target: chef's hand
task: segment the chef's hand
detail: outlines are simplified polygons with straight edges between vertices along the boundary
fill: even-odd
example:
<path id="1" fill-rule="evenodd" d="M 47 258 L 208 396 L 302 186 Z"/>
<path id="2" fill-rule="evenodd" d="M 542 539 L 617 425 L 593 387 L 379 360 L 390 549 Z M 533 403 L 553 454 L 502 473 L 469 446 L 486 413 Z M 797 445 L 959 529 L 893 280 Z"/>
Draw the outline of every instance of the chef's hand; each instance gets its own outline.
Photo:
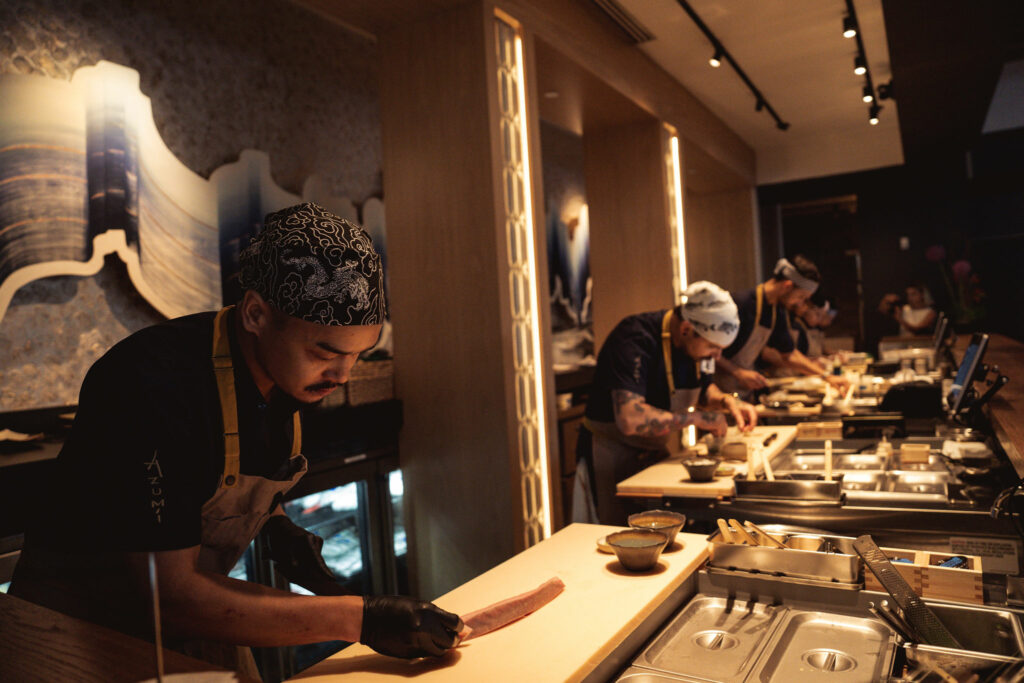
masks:
<path id="1" fill-rule="evenodd" d="M 836 388 L 843 396 L 851 384 L 845 377 L 836 375 L 827 375 L 823 377 L 827 383 Z"/>
<path id="2" fill-rule="evenodd" d="M 724 400 L 725 405 L 735 419 L 737 428 L 742 432 L 749 432 L 757 423 L 757 415 L 755 407 L 749 403 L 738 399 L 732 396 L 726 396 Z"/>
<path id="3" fill-rule="evenodd" d="M 379 653 L 393 657 L 410 658 L 441 655 L 458 644 L 459 634 L 465 626 L 458 615 L 442 610 L 432 603 L 402 596 L 365 596 L 364 601 L 362 627 L 360 641 Z"/>
<path id="4" fill-rule="evenodd" d="M 728 427 L 725 417 L 720 413 L 709 411 L 702 411 L 698 410 L 687 414 L 687 425 L 694 425 L 700 429 L 708 431 L 713 433 L 717 436 L 723 436 L 726 434 Z"/>
<path id="5" fill-rule="evenodd" d="M 753 390 L 768 387 L 767 379 L 760 373 L 752 370 L 744 369 L 737 369 L 734 374 L 737 379 L 744 388 L 749 390 Z"/>

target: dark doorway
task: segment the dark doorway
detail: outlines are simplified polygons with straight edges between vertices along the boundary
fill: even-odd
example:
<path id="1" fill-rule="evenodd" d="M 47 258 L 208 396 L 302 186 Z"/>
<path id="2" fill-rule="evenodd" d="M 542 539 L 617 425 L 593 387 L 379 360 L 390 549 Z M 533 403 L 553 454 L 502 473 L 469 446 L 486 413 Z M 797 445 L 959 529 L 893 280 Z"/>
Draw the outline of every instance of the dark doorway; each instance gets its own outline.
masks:
<path id="1" fill-rule="evenodd" d="M 781 205 L 780 250 L 788 259 L 799 253 L 811 259 L 818 267 L 822 275 L 822 284 L 811 300 L 820 305 L 827 301 L 839 312 L 828 331 L 829 336 L 853 336 L 857 348 L 862 348 L 864 339 L 863 318 L 863 300 L 858 232 L 855 218 L 857 203 L 856 196 L 845 196 L 800 203 L 785 204 Z"/>

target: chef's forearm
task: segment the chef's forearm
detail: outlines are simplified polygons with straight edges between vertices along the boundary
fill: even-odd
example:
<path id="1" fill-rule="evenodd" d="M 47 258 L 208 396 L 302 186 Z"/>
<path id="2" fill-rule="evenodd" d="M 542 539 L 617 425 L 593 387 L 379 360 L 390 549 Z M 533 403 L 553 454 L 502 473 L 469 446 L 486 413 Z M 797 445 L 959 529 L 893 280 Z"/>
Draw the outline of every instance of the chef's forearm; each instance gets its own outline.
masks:
<path id="1" fill-rule="evenodd" d="M 612 395 L 616 425 L 621 433 L 628 436 L 647 436 L 662 437 L 673 431 L 678 431 L 687 424 L 686 416 L 659 409 L 646 403 L 643 397 L 636 393 L 624 390 L 613 390 Z"/>
<path id="2" fill-rule="evenodd" d="M 818 363 L 810 359 L 798 350 L 794 350 L 784 356 L 786 363 L 793 369 L 806 375 L 823 377 L 827 374 L 825 368 Z"/>
<path id="3" fill-rule="evenodd" d="M 735 374 L 739 367 L 734 363 L 723 355 L 715 360 L 715 364 L 716 368 L 720 368 L 731 374 Z"/>
<path id="4" fill-rule="evenodd" d="M 729 408 L 728 403 L 732 400 L 737 400 L 731 394 L 727 394 L 721 391 L 714 383 L 709 384 L 705 392 L 705 401 L 704 406 L 716 410 L 726 410 Z"/>
<path id="5" fill-rule="evenodd" d="M 155 552 L 162 620 L 166 635 L 182 638 L 206 638 L 241 645 L 270 647 L 339 640 L 356 642 L 361 632 L 363 602 L 360 596 L 305 596 L 196 569 L 198 547 L 185 549 Z M 127 559 L 137 576 L 140 596 L 148 597 L 148 553 L 130 553 Z"/>
<path id="6" fill-rule="evenodd" d="M 201 574 L 190 582 L 187 594 L 161 595 L 161 609 L 164 624 L 169 634 L 192 638 L 207 638 L 240 645 L 263 647 L 294 645 L 335 640 L 358 642 L 362 623 L 363 599 L 358 596 L 304 596 L 214 574 Z"/>

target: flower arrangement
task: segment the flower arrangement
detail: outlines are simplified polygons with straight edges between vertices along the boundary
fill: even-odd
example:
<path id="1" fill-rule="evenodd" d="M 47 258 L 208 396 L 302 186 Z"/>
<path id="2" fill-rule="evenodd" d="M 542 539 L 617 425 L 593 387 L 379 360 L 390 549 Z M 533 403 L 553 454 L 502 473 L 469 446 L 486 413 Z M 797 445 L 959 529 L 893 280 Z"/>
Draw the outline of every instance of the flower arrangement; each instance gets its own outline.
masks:
<path id="1" fill-rule="evenodd" d="M 974 272 L 969 261 L 961 258 L 949 263 L 946 250 L 942 245 L 932 245 L 925 251 L 925 258 L 938 266 L 948 293 L 951 308 L 950 315 L 954 324 L 966 327 L 973 326 L 985 317 L 985 309 L 983 304 L 986 294 L 981 285 L 981 280 L 978 274 Z"/>

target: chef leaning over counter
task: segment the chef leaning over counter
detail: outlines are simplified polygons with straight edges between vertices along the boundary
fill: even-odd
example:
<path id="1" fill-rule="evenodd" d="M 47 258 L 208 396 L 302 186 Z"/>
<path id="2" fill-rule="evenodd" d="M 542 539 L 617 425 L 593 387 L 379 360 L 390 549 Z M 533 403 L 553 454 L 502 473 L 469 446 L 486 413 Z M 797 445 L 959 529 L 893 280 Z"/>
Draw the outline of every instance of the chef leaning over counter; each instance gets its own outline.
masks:
<path id="1" fill-rule="evenodd" d="M 766 346 L 775 349 L 779 355 L 773 358 L 787 369 L 805 375 L 820 376 L 839 388 L 846 388 L 845 379 L 828 375 L 822 366 L 796 349 L 790 331 L 788 310 L 806 301 L 817 289 L 822 277 L 814 263 L 802 255 L 797 255 L 790 261 L 784 258 L 778 261 L 771 278 L 752 290 L 734 295 L 739 314 L 739 333 L 723 353 L 716 365 L 715 382 L 725 391 L 755 390 L 767 386 L 767 379 L 753 368 Z"/>
<path id="2" fill-rule="evenodd" d="M 736 305 L 728 292 L 711 282 L 701 281 L 690 284 L 683 293 L 681 303 L 673 309 L 642 313 L 626 317 L 611 332 L 601 348 L 577 448 L 578 464 L 573 492 L 573 521 L 626 524 L 626 508 L 616 499 L 615 486 L 668 453 L 670 438 L 679 438 L 681 430 L 690 425 L 724 435 L 727 421 L 717 410 L 730 412 L 742 430 L 756 425 L 756 413 L 753 406 L 721 392 L 712 381 L 716 357 L 736 338 L 739 322 Z"/>
<path id="3" fill-rule="evenodd" d="M 152 632 L 147 564 L 152 551 L 157 569 L 165 645 L 259 679 L 248 646 L 292 645 L 333 640 L 359 641 L 384 654 L 405 657 L 439 655 L 458 643 L 462 619 L 427 602 L 404 597 L 341 595 L 320 555 L 321 540 L 290 522 L 279 503 L 306 471 L 298 408 L 319 401 L 345 382 L 359 354 L 375 345 L 387 316 L 381 260 L 365 230 L 309 202 L 268 215 L 262 230 L 240 256 L 241 301 L 220 311 L 186 316 L 139 331 L 115 346 L 92 366 L 83 384 L 73 430 L 59 457 L 51 510 L 28 533 L 9 593 L 65 613 L 148 639 Z M 266 526 L 275 560 L 291 581 L 319 594 L 304 597 L 226 576 L 258 532 Z"/>

